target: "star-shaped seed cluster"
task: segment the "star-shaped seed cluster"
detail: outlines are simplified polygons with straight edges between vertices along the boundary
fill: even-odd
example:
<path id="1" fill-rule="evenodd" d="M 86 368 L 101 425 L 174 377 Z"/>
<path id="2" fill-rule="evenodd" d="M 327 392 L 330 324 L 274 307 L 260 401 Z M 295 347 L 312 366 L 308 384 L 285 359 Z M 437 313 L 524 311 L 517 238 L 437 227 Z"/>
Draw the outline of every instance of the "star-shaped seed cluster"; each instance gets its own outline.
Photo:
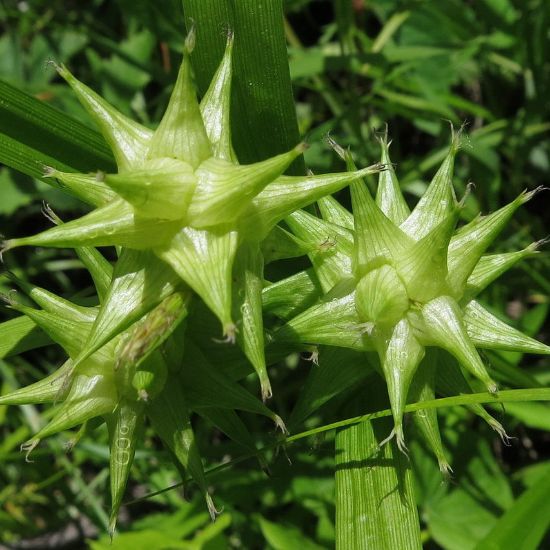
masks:
<path id="1" fill-rule="evenodd" d="M 459 215 L 465 199 L 457 201 L 452 181 L 455 155 L 459 149 L 461 134 L 454 133 L 448 154 L 422 197 L 411 212 L 402 194 L 389 154 L 387 134 L 380 139 L 382 151 L 381 161 L 387 168 L 380 173 L 376 197 L 372 197 L 365 183 L 358 181 L 351 183 L 352 214 L 329 196 L 318 201 L 321 218 L 304 211 L 295 211 L 286 220 L 295 235 L 308 247 L 314 271 L 324 295 L 318 302 L 289 321 L 275 335 L 275 340 L 347 347 L 378 354 L 380 371 L 386 380 L 394 422 L 392 436 L 396 436 L 398 445 L 404 450 L 403 413 L 407 400 L 426 386 L 427 396 L 434 395 L 438 366 L 418 366 L 434 362 L 434 355 L 425 360 L 426 348 L 440 348 L 452 355 L 465 370 L 493 394 L 499 390 L 476 348 L 499 349 L 546 354 L 550 353 L 549 347 L 530 338 L 499 320 L 476 300 L 476 296 L 501 274 L 522 259 L 536 255 L 539 242 L 517 252 L 485 255 L 486 251 L 509 221 L 516 209 L 529 200 L 538 190 L 523 193 L 511 203 L 490 215 L 479 217 L 457 229 Z M 350 154 L 335 145 L 352 170 L 353 164 Z"/>
<path id="2" fill-rule="evenodd" d="M 192 476 L 204 494 L 212 515 L 216 512 L 208 492 L 189 417 L 191 411 L 198 412 L 250 452 L 255 450 L 254 441 L 235 411 L 239 409 L 268 416 L 284 431 L 283 421 L 254 396 L 213 367 L 186 336 L 186 322 L 192 300 L 201 300 L 220 321 L 227 342 L 237 341 L 259 376 L 263 400 L 272 396 L 266 368 L 261 298 L 264 262 L 261 242 L 277 233 L 276 224 L 295 210 L 341 188 L 355 179 L 381 169 L 378 165 L 352 173 L 297 177 L 281 175 L 305 148 L 304 144 L 266 160 L 249 165 L 240 165 L 231 143 L 230 114 L 233 38 L 230 34 L 224 56 L 203 99 L 198 101 L 193 83 L 190 58 L 195 38 L 193 30 L 186 39 L 181 67 L 164 116 L 154 131 L 127 118 L 61 66 L 58 73 L 66 80 L 101 131 L 116 160 L 118 173 L 66 173 L 46 166 L 45 173 L 93 208 L 88 214 L 64 224 L 47 206 L 45 213 L 55 226 L 34 236 L 5 240 L 2 252 L 24 245 L 74 248 L 93 278 L 99 302 L 97 307 L 81 307 L 40 288 L 16 280 L 41 309 L 27 307 L 7 296 L 8 304 L 31 319 L 68 353 L 64 366 L 44 380 L 1 397 L 1 404 L 52 403 L 60 405 L 53 419 L 24 446 L 28 453 L 46 436 L 82 425 L 78 436 L 104 422 L 109 429 L 112 506 L 111 531 L 114 527 L 139 437 L 147 417 L 178 465 Z M 118 257 L 113 267 L 94 247 L 116 245 Z"/>
<path id="3" fill-rule="evenodd" d="M 64 67 L 59 67 L 59 73 L 68 82 L 103 134 L 117 162 L 118 174 L 91 174 L 65 173 L 47 167 L 45 175 L 56 179 L 73 193 L 95 208 L 85 216 L 30 237 L 5 240 L 3 252 L 24 245 L 60 247 L 123 246 L 107 299 L 82 353 L 82 359 L 95 351 L 131 321 L 135 321 L 177 287 L 185 286 L 193 290 L 220 320 L 226 340 L 239 343 L 258 374 L 264 399 L 271 397 L 271 389 L 266 370 L 260 295 L 263 282 L 263 261 L 260 244 L 281 220 L 293 211 L 342 188 L 355 179 L 381 169 L 378 165 L 352 173 L 297 177 L 283 176 L 283 172 L 306 147 L 301 143 L 290 151 L 251 165 L 240 165 L 231 143 L 230 112 L 233 36 L 229 36 L 224 56 L 205 95 L 199 104 L 193 84 L 190 57 L 196 39 L 192 30 L 185 43 L 183 61 L 166 111 L 157 129 L 153 131 L 125 117 L 79 81 Z M 126 305 L 119 319 L 114 321 L 121 292 L 128 292 L 129 273 L 139 273 L 140 287 L 133 283 L 132 308 Z"/>

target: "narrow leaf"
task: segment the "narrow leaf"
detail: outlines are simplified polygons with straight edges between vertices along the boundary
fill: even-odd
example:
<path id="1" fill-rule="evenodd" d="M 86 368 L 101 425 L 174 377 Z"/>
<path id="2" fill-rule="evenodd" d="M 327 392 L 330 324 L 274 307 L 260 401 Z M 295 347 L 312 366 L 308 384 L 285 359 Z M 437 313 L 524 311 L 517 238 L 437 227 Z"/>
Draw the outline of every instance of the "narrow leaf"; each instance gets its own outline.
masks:
<path id="1" fill-rule="evenodd" d="M 438 392 L 446 396 L 454 396 L 474 393 L 472 388 L 462 372 L 455 358 L 445 351 L 438 349 L 433 349 L 429 352 L 436 357 L 437 365 L 437 369 L 436 385 Z M 467 405 L 469 409 L 481 418 L 502 437 L 506 438 L 506 432 L 500 423 L 490 415 L 482 405 L 476 404 Z"/>
<path id="2" fill-rule="evenodd" d="M 247 391 L 241 386 L 229 378 L 221 371 L 213 367 L 205 358 L 196 346 L 188 342 L 182 370 L 180 374 L 183 384 L 184 391 L 190 407 L 194 410 L 205 407 L 209 408 L 213 407 L 235 409 L 246 411 L 265 416 L 273 420 L 277 426 L 285 431 L 284 424 L 280 418 L 268 408 L 256 397 Z"/>
<path id="3" fill-rule="evenodd" d="M 329 347 L 319 349 L 318 364 L 312 362 L 310 371 L 305 383 L 301 390 L 289 420 L 289 428 L 292 432 L 312 414 L 331 399 L 352 386 L 361 383 L 374 372 L 372 365 L 377 359 L 369 354 L 359 353 L 352 350 Z"/>
<path id="4" fill-rule="evenodd" d="M 215 520 L 216 510 L 211 497 L 208 492 L 203 466 L 191 423 L 185 397 L 179 380 L 176 374 L 172 373 L 161 394 L 148 405 L 147 412 L 155 430 L 160 436 L 163 442 L 170 450 L 184 471 L 190 474 L 199 487 L 206 500 L 211 517 Z"/>
<path id="5" fill-rule="evenodd" d="M 249 453 L 256 453 L 256 446 L 251 433 L 235 411 L 230 409 L 211 407 L 209 408 L 201 408 L 197 413 L 209 420 L 232 440 L 242 446 L 244 450 Z"/>
<path id="6" fill-rule="evenodd" d="M 229 28 L 234 34 L 232 113 L 233 125 L 233 139 L 236 152 L 241 163 L 253 163 L 290 149 L 299 141 L 298 128 L 290 78 L 283 22 L 283 6 L 281 0 L 260 3 L 250 0 L 235 2 L 231 0 L 183 0 L 186 23 L 197 27 L 197 40 L 192 59 L 200 93 L 204 95 L 220 62 L 226 45 L 226 37 L 219 29 Z M 303 161 L 298 159 L 290 171 L 301 174 L 305 171 Z"/>
<path id="7" fill-rule="evenodd" d="M 381 550 L 417 550 L 421 549 L 419 520 L 413 490 L 410 462 L 393 441 L 379 447 L 389 428 L 387 421 L 367 421 L 337 431 L 335 446 L 336 470 L 336 548 L 342 549 L 355 548 L 367 549 L 375 547 Z"/>
<path id="8" fill-rule="evenodd" d="M 39 328 L 33 320 L 25 316 L 22 316 L 0 323 L 0 358 L 4 358 L 48 345 L 53 342 L 49 336 Z"/>
<path id="9" fill-rule="evenodd" d="M 61 169 L 84 171 L 102 169 L 112 171 L 114 164 L 110 151 L 99 134 L 82 123 L 57 110 L 47 103 L 27 94 L 5 82 L 0 82 L 0 143 L 0 157 L 3 163 L 16 169 L 23 168 L 23 172 L 40 178 L 43 174 L 43 166 L 55 166 Z M 27 151 L 18 158 L 16 154 L 10 156 L 9 148 L 15 154 L 17 147 L 22 152 Z M 5 147 L 9 143 L 11 147 Z"/>
<path id="10" fill-rule="evenodd" d="M 502 515 L 486 537 L 481 540 L 476 547 L 477 550 L 501 550 L 505 549 L 524 550 L 535 550 L 539 548 L 550 525 L 550 505 L 548 499 L 548 493 L 550 489 L 550 476 L 543 476 L 537 484 L 524 491 L 509 509 Z"/>

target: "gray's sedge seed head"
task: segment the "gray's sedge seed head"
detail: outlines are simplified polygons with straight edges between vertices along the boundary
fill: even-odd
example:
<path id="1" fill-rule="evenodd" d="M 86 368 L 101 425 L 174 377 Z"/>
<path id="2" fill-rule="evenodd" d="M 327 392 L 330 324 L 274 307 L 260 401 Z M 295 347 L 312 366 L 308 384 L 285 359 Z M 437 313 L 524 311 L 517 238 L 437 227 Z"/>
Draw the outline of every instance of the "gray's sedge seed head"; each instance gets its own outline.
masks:
<path id="1" fill-rule="evenodd" d="M 167 264 L 207 305 L 219 319 L 226 342 L 238 342 L 258 373 L 264 397 L 271 395 L 263 354 L 263 331 L 259 289 L 243 292 L 253 313 L 243 320 L 240 314 L 242 303 L 234 291 L 233 276 L 235 259 L 241 250 L 254 248 L 256 276 L 259 281 L 262 258 L 258 244 L 272 231 L 276 224 L 292 212 L 344 187 L 359 177 L 383 169 L 379 164 L 354 173 L 291 177 L 282 175 L 292 161 L 308 148 L 303 142 L 286 152 L 250 165 L 240 165 L 232 145 L 230 119 L 233 42 L 233 33 L 228 33 L 226 50 L 209 88 L 199 103 L 193 82 L 190 55 L 195 43 L 195 29 L 191 29 L 185 42 L 181 67 L 165 113 L 155 131 L 144 127 L 117 111 L 96 93 L 75 78 L 65 66 L 57 67 L 59 74 L 70 86 L 99 128 L 112 151 L 118 166 L 117 174 L 87 174 L 65 173 L 48 167 L 44 169 L 46 176 L 96 208 L 86 215 L 33 236 L 5 240 L 0 253 L 25 245 L 60 247 L 120 246 L 152 252 L 160 262 Z M 242 323 L 246 325 L 240 333 L 235 330 Z"/>
<path id="2" fill-rule="evenodd" d="M 29 317 L 66 349 L 70 359 L 51 377 L 0 398 L 2 404 L 58 402 L 58 414 L 24 447 L 29 454 L 41 438 L 103 417 L 109 428 L 113 508 L 109 529 L 112 533 L 144 417 L 148 415 L 165 444 L 186 441 L 190 448 L 176 444 L 171 450 L 198 483 L 214 516 L 215 508 L 207 490 L 190 422 L 174 422 L 166 411 L 178 410 L 178 420 L 190 416 L 184 394 L 172 391 L 182 386 L 177 373 L 170 370 L 161 351 L 165 336 L 183 319 L 192 289 L 220 320 L 227 342 L 238 342 L 258 373 L 264 399 L 272 396 L 264 356 L 261 292 L 263 281 L 263 262 L 259 242 L 289 213 L 347 185 L 361 175 L 377 171 L 374 166 L 354 174 L 347 173 L 286 178 L 282 172 L 308 147 L 302 142 L 287 152 L 250 165 L 240 165 L 232 146 L 229 113 L 232 73 L 233 34 L 228 32 L 227 47 L 210 87 L 200 103 L 195 95 L 190 58 L 196 39 L 193 29 L 185 41 L 182 64 L 167 109 L 155 132 L 121 114 L 87 86 L 77 80 L 64 65 L 55 67 L 101 130 L 116 159 L 118 170 L 115 174 L 97 172 L 90 174 L 68 173 L 44 166 L 44 176 L 94 208 L 82 218 L 62 223 L 47 206 L 43 211 L 55 226 L 35 236 L 4 240 L 0 253 L 21 246 L 73 247 L 90 271 L 98 292 L 101 306 L 85 313 L 62 298 L 33 289 L 31 294 L 41 309 L 28 308 L 10 300 L 10 306 Z M 247 407 L 271 418 L 282 431 L 286 429 L 282 420 L 252 395 L 247 397 Z M 179 292 L 184 294 L 184 307 L 172 316 L 163 309 L 155 319 L 154 311 Z M 93 247 L 98 246 L 119 246 L 119 257 L 114 268 Z M 146 282 L 154 285 L 145 298 Z"/>
<path id="3" fill-rule="evenodd" d="M 388 439 L 396 438 L 399 448 L 405 452 L 403 428 L 403 411 L 408 399 L 414 395 L 418 401 L 420 385 L 425 399 L 433 398 L 437 365 L 431 379 L 419 382 L 419 365 L 433 363 L 433 355 L 426 356 L 426 349 L 441 348 L 474 378 L 480 381 L 488 392 L 495 394 L 498 388 L 476 348 L 511 349 L 526 352 L 550 354 L 550 347 L 527 337 L 494 317 L 474 299 L 489 283 L 520 260 L 535 254 L 539 244 L 534 243 L 521 252 L 485 256 L 486 251 L 517 209 L 542 189 L 522 193 L 516 200 L 492 214 L 479 217 L 457 230 L 458 216 L 471 189 L 469 185 L 464 198 L 457 202 L 452 182 L 454 161 L 463 139 L 463 127 L 456 131 L 452 128 L 451 144 L 446 157 L 423 196 L 411 212 L 403 197 L 390 157 L 387 130 L 379 139 L 382 152 L 380 162 L 386 168 L 380 172 L 376 197 L 372 197 L 366 185 L 359 180 L 351 184 L 353 216 L 353 242 L 351 246 L 342 238 L 324 253 L 320 235 L 334 234 L 334 224 L 349 228 L 348 216 L 327 203 L 318 203 L 323 219 L 296 212 L 288 222 L 294 234 L 313 252 L 309 252 L 315 273 L 326 296 L 318 303 L 294 317 L 274 335 L 275 340 L 339 346 L 378 352 L 381 371 L 386 381 L 395 426 Z M 416 415 L 444 472 L 451 468 L 446 462 L 434 415 Z M 349 170 L 355 170 L 351 154 L 329 137 L 329 143 L 346 162 Z M 345 319 L 347 326 L 355 325 L 357 331 L 341 329 Z M 347 289 L 347 296 L 342 296 L 341 289 Z M 409 393 L 410 385 L 418 387 Z"/>

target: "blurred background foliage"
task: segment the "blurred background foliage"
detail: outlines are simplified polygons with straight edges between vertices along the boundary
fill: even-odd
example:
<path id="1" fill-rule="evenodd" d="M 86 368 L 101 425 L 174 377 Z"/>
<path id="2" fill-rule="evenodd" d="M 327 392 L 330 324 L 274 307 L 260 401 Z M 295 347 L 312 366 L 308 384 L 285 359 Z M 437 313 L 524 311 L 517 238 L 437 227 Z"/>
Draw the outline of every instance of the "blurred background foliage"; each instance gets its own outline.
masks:
<path id="1" fill-rule="evenodd" d="M 328 134 L 352 151 L 359 166 L 374 163 L 379 156 L 375 135 L 388 125 L 397 173 L 411 203 L 420 195 L 444 155 L 450 136 L 449 123 L 466 126 L 467 138 L 457 164 L 455 183 L 461 195 L 470 181 L 476 184 L 463 215 L 466 220 L 511 201 L 524 189 L 548 184 L 550 177 L 550 4 L 545 0 L 285 0 L 285 28 L 300 131 L 311 145 L 305 156 L 308 168 L 315 172 L 343 169 L 325 141 Z M 210 476 L 217 504 L 225 510 L 213 525 L 197 493 L 179 488 L 144 500 L 139 498 L 178 482 L 178 475 L 154 439 L 147 437 L 137 456 L 128 498 L 140 500 L 123 508 L 121 530 L 112 547 L 106 533 L 108 496 L 107 437 L 100 429 L 82 440 L 69 455 L 63 451 L 70 435 L 49 439 L 34 454 L 34 465 L 26 465 L 18 448 L 44 420 L 41 407 L 0 408 L 0 541 L 10 548 L 75 547 L 136 549 L 191 548 L 196 549 L 247 548 L 300 549 L 331 548 L 334 543 L 334 473 L 333 436 L 291 447 L 288 453 L 268 456 L 269 476 L 252 459 Z M 88 117 L 48 61 L 61 62 L 123 112 L 154 128 L 163 112 L 178 67 L 186 20 L 179 0 L 47 0 L 0 0 L 0 78 L 93 127 Z M 443 422 L 445 439 L 455 471 L 453 484 L 443 484 L 435 463 L 419 443 L 412 448 L 425 548 L 474 549 L 524 488 L 533 486 L 550 473 L 550 407 L 542 403 L 512 404 L 497 412 L 515 441 L 508 448 L 465 410 L 446 410 Z M 548 308 L 550 257 L 546 253 L 504 276 L 482 298 L 527 333 L 549 343 Z M 81 210 L 79 201 L 5 167 L 0 167 L 0 234 L 25 235 L 42 228 L 41 201 L 49 202 L 67 220 Z M 10 270 L 62 295 L 85 299 L 91 292 L 90 281 L 71 251 L 31 249 L 11 254 Z M 517 214 L 498 244 L 498 251 L 516 250 L 549 234 L 549 193 L 541 193 Z M 42 376 L 60 363 L 58 350 L 49 347 L 0 361 L 0 377 L 4 392 Z M 271 407 L 287 419 L 312 365 L 292 356 L 270 373 L 276 391 Z M 209 465 L 237 457 L 240 451 L 201 418 L 195 425 L 202 452 Z M 541 386 L 550 383 L 547 361 L 510 353 L 487 353 L 488 360 L 503 367 L 526 364 L 529 377 Z M 305 425 L 320 425 L 343 417 L 342 403 L 361 388 L 356 386 L 316 412 Z M 268 425 L 252 416 L 245 420 L 261 443 L 273 440 Z M 298 269 L 293 263 L 273 267 L 273 273 Z M 0 278 L 0 291 L 7 291 L 11 286 Z M 346 191 L 338 197 L 346 204 Z"/>

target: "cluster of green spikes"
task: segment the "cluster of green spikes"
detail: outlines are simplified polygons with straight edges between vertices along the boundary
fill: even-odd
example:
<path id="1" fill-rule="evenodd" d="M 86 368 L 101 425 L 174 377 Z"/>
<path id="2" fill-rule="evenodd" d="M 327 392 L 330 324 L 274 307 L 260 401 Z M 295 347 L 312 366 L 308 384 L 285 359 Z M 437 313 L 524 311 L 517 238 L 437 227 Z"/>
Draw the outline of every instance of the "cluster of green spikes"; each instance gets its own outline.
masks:
<path id="1" fill-rule="evenodd" d="M 509 221 L 516 209 L 529 200 L 538 190 L 522 194 L 511 203 L 492 214 L 478 217 L 456 230 L 457 221 L 465 200 L 457 201 L 452 183 L 454 159 L 460 145 L 461 132 L 453 133 L 450 149 L 428 188 L 412 212 L 405 201 L 389 156 L 387 133 L 380 138 L 382 153 L 381 161 L 387 168 L 380 173 L 376 197 L 372 197 L 366 185 L 360 181 L 350 184 L 353 215 L 330 196 L 318 201 L 321 218 L 298 210 L 285 219 L 293 232 L 310 251 L 309 255 L 323 294 L 316 303 L 287 322 L 275 335 L 276 340 L 288 342 L 306 342 L 344 347 L 377 354 L 379 369 L 386 381 L 395 427 L 390 437 L 396 436 L 398 446 L 404 451 L 403 412 L 408 399 L 414 402 L 434 398 L 437 372 L 444 370 L 441 363 L 449 360 L 426 355 L 426 348 L 439 348 L 449 354 L 489 392 L 496 393 L 498 389 L 476 348 L 513 350 L 530 353 L 549 354 L 550 348 L 507 325 L 492 314 L 475 299 L 491 282 L 519 261 L 534 256 L 543 241 L 537 242 L 518 252 L 484 255 L 487 249 Z M 448 470 L 433 411 L 418 416 L 433 439 L 430 443 L 439 459 L 442 470 Z M 456 365 L 452 384 L 456 392 L 468 391 L 468 383 Z M 354 168 L 351 155 L 334 144 L 350 169 Z M 491 425 L 504 433 L 496 421 L 491 421 Z M 290 279 L 289 286 L 297 281 Z"/>
<path id="2" fill-rule="evenodd" d="M 304 145 L 253 165 L 240 165 L 231 144 L 230 111 L 233 37 L 229 35 L 225 54 L 206 94 L 199 104 L 193 86 L 190 56 L 195 39 L 192 31 L 186 40 L 182 65 L 168 107 L 155 132 L 122 115 L 62 67 L 58 69 L 99 127 L 117 162 L 117 174 L 64 173 L 47 167 L 46 174 L 93 208 L 86 216 L 64 223 L 50 210 L 46 213 L 55 226 L 34 236 L 5 240 L 2 253 L 24 245 L 74 248 L 93 278 L 99 303 L 92 307 L 82 307 L 31 284 L 15 280 L 41 309 L 24 306 L 10 297 L 9 305 L 30 318 L 67 352 L 68 360 L 50 377 L 0 398 L 0 404 L 60 403 L 52 420 L 25 447 L 29 453 L 46 436 L 82 425 L 77 437 L 105 421 L 109 430 L 112 509 L 110 530 L 114 530 L 139 436 L 147 418 L 166 446 L 179 469 L 191 475 L 204 494 L 213 517 L 215 513 L 190 421 L 191 411 L 202 415 L 245 448 L 255 450 L 254 440 L 235 411 L 242 410 L 267 416 L 284 431 L 283 421 L 208 358 L 189 333 L 193 310 L 203 304 L 219 320 L 226 345 L 236 342 L 259 377 L 263 402 L 271 396 L 263 318 L 268 300 L 277 293 L 279 316 L 285 322 L 271 335 L 267 350 L 281 344 L 307 350 L 313 344 L 346 347 L 366 353 L 366 369 L 372 364 L 386 380 L 398 444 L 404 451 L 403 413 L 406 402 L 434 398 L 437 380 L 444 373 L 452 392 L 470 391 L 470 383 L 458 364 L 491 393 L 499 391 L 475 347 L 506 349 L 548 354 L 550 349 L 501 322 L 474 299 L 489 283 L 520 260 L 536 254 L 537 243 L 514 253 L 483 255 L 517 208 L 534 194 L 526 193 L 492 215 L 477 218 L 456 231 L 462 203 L 457 201 L 452 184 L 454 158 L 459 148 L 460 134 L 453 135 L 450 152 L 412 213 L 404 200 L 389 157 L 387 136 L 381 138 L 381 162 L 357 171 L 349 153 L 339 150 L 349 165 L 346 173 L 292 177 L 281 175 L 304 149 Z M 264 263 L 287 254 L 308 254 L 314 268 L 269 286 L 264 280 Z M 434 412 L 416 417 L 443 470 L 448 469 Z M 350 184 L 353 214 L 329 196 Z M 96 246 L 117 246 L 118 259 L 113 266 L 96 250 Z M 373 199 L 362 177 L 379 172 L 378 192 Z M 474 410 L 504 434 L 504 430 L 481 406 Z M 321 218 L 300 209 L 317 201 Z M 449 356 L 435 356 L 432 348 L 441 348 Z M 276 224 L 284 220 L 291 233 Z"/>

